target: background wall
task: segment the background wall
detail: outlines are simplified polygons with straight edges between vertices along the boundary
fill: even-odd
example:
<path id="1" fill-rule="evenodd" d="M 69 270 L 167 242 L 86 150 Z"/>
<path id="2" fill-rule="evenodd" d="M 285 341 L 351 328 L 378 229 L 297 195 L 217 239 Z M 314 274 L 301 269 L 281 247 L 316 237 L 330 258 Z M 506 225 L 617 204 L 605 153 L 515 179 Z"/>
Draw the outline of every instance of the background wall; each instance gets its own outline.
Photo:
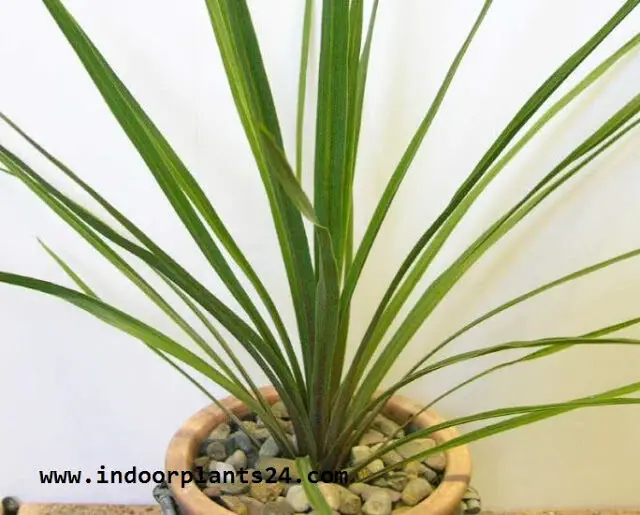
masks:
<path id="1" fill-rule="evenodd" d="M 148 485 L 108 486 L 95 484 L 64 487 L 38 484 L 37 469 L 80 469 L 89 474 L 103 464 L 112 469 L 161 469 L 166 443 L 180 423 L 204 404 L 206 399 L 135 341 L 58 301 L 3 285 L 0 289 L 0 409 L 0 494 L 41 501 L 150 502 Z M 96 2 L 69 0 L 65 2 L 206 188 L 219 211 L 272 290 L 288 322 L 293 320 L 266 204 L 237 119 L 202 1 L 149 0 Z M 493 6 L 391 211 L 357 295 L 353 336 L 358 337 L 399 262 L 507 122 L 540 83 L 623 3 L 618 0 L 501 0 Z M 174 217 L 132 146 L 126 140 L 44 7 L 37 0 L 0 0 L 0 107 L 155 237 L 209 286 L 222 290 Z M 405 356 L 407 365 L 461 325 L 494 306 L 555 277 L 640 245 L 637 221 L 640 216 L 640 136 L 634 132 L 550 200 L 481 261 L 426 324 Z M 472 445 L 476 483 L 489 508 L 639 506 L 640 410 L 622 407 L 583 411 Z M 421 119 L 482 1 L 382 1 L 372 60 L 357 181 L 357 229 L 359 235 L 403 149 Z M 637 49 L 547 128 L 538 140 L 517 158 L 476 205 L 437 262 L 434 273 L 522 195 L 561 158 L 639 90 L 640 56 Z M 174 335 L 169 324 L 16 181 L 0 176 L 0 269 L 70 284 L 35 242 L 38 235 L 55 248 L 104 296 Z M 518 338 L 578 334 L 638 315 L 640 267 L 631 261 L 531 301 L 479 327 L 452 347 L 452 352 Z M 439 409 L 448 417 L 501 406 L 568 399 L 638 380 L 639 350 L 630 348 L 571 350 L 548 361 L 498 373 L 442 403 Z M 283 0 L 276 2 L 251 1 L 287 144 L 293 150 L 298 50 L 303 1 Z M 409 388 L 407 393 L 424 402 L 449 385 L 487 366 L 479 361 Z M 579 68 L 578 79 L 640 29 L 639 9 Z M 38 165 L 42 162 L 3 126 L 0 140 Z M 48 177 L 68 188 L 50 168 L 42 165 Z M 640 337 L 640 327 L 624 334 Z"/>

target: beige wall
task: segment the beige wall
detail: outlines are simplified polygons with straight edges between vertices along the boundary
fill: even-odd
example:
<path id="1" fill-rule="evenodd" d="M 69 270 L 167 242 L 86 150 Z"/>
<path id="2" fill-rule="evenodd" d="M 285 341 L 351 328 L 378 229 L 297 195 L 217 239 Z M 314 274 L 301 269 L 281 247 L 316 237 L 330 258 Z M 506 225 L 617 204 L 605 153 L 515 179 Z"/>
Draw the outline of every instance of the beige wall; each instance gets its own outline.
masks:
<path id="1" fill-rule="evenodd" d="M 204 398 L 136 342 L 59 302 L 0 286 L 0 410 L 0 495 L 15 494 L 27 500 L 150 501 L 150 488 L 145 485 L 114 487 L 93 484 L 67 488 L 39 485 L 37 469 L 143 468 L 161 469 L 163 448 L 179 423 L 204 403 Z M 68 5 L 206 187 L 219 211 L 274 293 L 288 323 L 293 319 L 263 195 L 235 115 L 202 1 L 151 0 L 95 2 L 67 0 Z M 360 335 L 395 267 L 511 116 L 543 80 L 622 4 L 616 0 L 506 0 L 496 1 L 400 193 L 358 291 L 353 336 Z M 0 0 L 0 106 L 130 215 L 213 288 L 221 288 L 187 238 L 39 1 Z M 459 326 L 496 305 L 557 276 L 640 245 L 637 221 L 640 217 L 639 136 L 636 132 L 600 159 L 510 235 L 470 273 L 424 327 L 406 354 L 407 365 Z M 576 413 L 473 445 L 475 480 L 489 508 L 640 506 L 640 410 L 620 407 Z M 373 53 L 357 188 L 357 228 L 360 235 L 394 165 L 430 102 L 451 59 L 479 9 L 481 1 L 383 0 Z M 435 265 L 434 273 L 615 110 L 639 91 L 640 55 L 636 50 L 555 122 L 509 168 L 471 212 Z M 476 329 L 451 348 L 456 351 L 519 338 L 578 334 L 639 315 L 640 267 L 635 260 L 536 299 Z M 175 335 L 169 324 L 18 184 L 0 177 L 0 269 L 66 281 L 35 243 L 36 234 L 58 249 L 106 297 Z M 572 350 L 548 361 L 499 373 L 441 403 L 440 410 L 448 417 L 501 406 L 568 399 L 638 380 L 639 350 L 630 348 Z M 253 7 L 288 146 L 292 149 L 301 0 L 253 1 Z M 407 392 L 423 402 L 487 364 L 477 362 L 413 386 Z M 579 78 L 640 29 L 640 10 L 629 17 L 578 71 Z M 33 154 L 1 128 L 0 141 L 15 144 L 30 159 Z M 625 333 L 638 338 L 640 328 Z"/>

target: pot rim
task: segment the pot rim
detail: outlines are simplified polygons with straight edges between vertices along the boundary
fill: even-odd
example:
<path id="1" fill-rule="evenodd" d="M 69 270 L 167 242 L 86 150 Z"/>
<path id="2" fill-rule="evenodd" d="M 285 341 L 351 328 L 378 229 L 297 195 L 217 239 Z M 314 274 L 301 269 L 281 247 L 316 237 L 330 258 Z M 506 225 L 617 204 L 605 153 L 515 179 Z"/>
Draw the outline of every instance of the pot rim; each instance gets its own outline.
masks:
<path id="1" fill-rule="evenodd" d="M 469 450 L 465 444 L 445 451 L 447 463 L 443 480 L 429 497 L 404 513 L 408 515 L 417 515 L 427 513 L 431 515 L 448 515 L 455 512 L 463 498 L 469 484 L 471 473 L 471 460 Z M 226 415 L 217 405 L 213 404 L 200 410 L 188 419 L 173 436 L 168 446 L 165 461 L 165 469 L 169 471 L 190 471 L 201 442 L 217 425 L 228 420 Z M 207 497 L 194 482 L 181 486 L 178 481 L 170 481 L 169 486 L 178 504 L 189 515 L 229 515 L 233 513 Z M 410 399 L 401 395 L 394 395 L 387 402 L 384 413 L 398 420 L 405 420 L 422 407 Z M 230 396 L 220 401 L 225 407 L 240 417 L 249 413 L 250 409 L 235 397 Z M 432 426 L 444 421 L 434 410 L 426 410 L 415 418 L 415 423 L 421 426 Z M 429 436 L 438 443 L 443 443 L 459 436 L 458 431 L 453 426 L 436 432 Z M 267 402 L 273 403 L 279 400 L 279 395 L 272 386 L 259 389 Z"/>

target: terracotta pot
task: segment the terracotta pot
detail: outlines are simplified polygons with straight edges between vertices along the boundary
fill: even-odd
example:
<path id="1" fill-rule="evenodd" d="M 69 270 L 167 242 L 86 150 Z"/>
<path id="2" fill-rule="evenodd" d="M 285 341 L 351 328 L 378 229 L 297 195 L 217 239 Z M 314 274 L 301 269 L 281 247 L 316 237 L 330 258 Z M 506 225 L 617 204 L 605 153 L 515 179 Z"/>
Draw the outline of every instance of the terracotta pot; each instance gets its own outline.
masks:
<path id="1" fill-rule="evenodd" d="M 443 481 L 428 498 L 405 513 L 409 515 L 449 515 L 455 513 L 461 501 L 469 483 L 471 471 L 471 459 L 466 445 L 446 451 L 447 464 Z M 168 447 L 165 464 L 167 471 L 187 471 L 191 469 L 201 443 L 214 427 L 228 420 L 224 412 L 214 405 L 203 409 L 186 421 L 173 437 Z M 233 513 L 208 498 L 193 482 L 182 487 L 179 480 L 175 480 L 170 483 L 172 492 L 183 511 L 189 515 L 229 515 Z M 420 407 L 407 398 L 395 394 L 387 403 L 384 413 L 397 421 L 405 420 Z M 414 419 L 417 425 L 424 427 L 439 424 L 442 420 L 434 411 L 428 410 Z M 234 397 L 229 397 L 221 402 L 240 417 L 249 413 L 248 407 Z M 452 427 L 433 434 L 433 439 L 441 443 L 458 436 L 458 432 Z M 275 403 L 279 398 L 277 392 L 271 386 L 260 389 L 268 403 Z"/>

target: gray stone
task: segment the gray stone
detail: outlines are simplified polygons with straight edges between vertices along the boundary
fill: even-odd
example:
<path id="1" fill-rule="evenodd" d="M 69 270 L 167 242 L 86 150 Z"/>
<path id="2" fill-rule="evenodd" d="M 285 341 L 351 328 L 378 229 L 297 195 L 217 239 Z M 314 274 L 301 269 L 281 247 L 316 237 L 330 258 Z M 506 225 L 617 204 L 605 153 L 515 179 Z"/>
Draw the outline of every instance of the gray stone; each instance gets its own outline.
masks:
<path id="1" fill-rule="evenodd" d="M 247 466 L 247 456 L 244 451 L 238 449 L 231 454 L 225 461 L 225 463 L 229 464 L 236 470 L 245 469 Z"/>
<path id="2" fill-rule="evenodd" d="M 362 508 L 363 513 L 366 515 L 390 515 L 392 510 L 392 500 L 386 492 L 380 491 L 374 493 L 367 499 Z"/>
<path id="3" fill-rule="evenodd" d="M 248 515 L 263 515 L 265 506 L 265 504 L 251 497 L 243 495 L 244 496 L 239 496 L 239 500 L 248 507 Z"/>
<path id="4" fill-rule="evenodd" d="M 406 426 L 405 427 L 405 432 L 406 434 L 410 434 L 420 430 L 423 428 L 414 423 L 411 423 Z"/>
<path id="5" fill-rule="evenodd" d="M 248 515 L 248 509 L 246 505 L 237 497 L 233 495 L 224 495 L 220 498 L 224 506 L 233 512 L 239 515 Z"/>
<path id="6" fill-rule="evenodd" d="M 425 467 L 424 476 L 431 484 L 435 485 L 438 481 L 439 476 L 437 472 L 433 470 L 428 467 Z"/>
<path id="7" fill-rule="evenodd" d="M 310 507 L 307 497 L 302 486 L 300 485 L 295 485 L 289 489 L 286 496 L 286 500 L 295 512 L 303 512 L 307 511 Z"/>
<path id="8" fill-rule="evenodd" d="M 234 451 L 238 448 L 248 454 L 254 451 L 254 446 L 250 438 L 242 431 L 236 431 L 230 435 L 228 442 L 230 445 L 230 450 Z"/>
<path id="9" fill-rule="evenodd" d="M 424 452 L 436 446 L 436 444 L 434 440 L 427 438 L 418 438 L 405 443 L 397 448 L 397 450 L 405 459 L 409 459 L 422 452 Z"/>
<path id="10" fill-rule="evenodd" d="M 207 444 L 206 451 L 206 455 L 212 459 L 218 461 L 223 461 L 227 456 L 227 449 L 224 440 L 212 440 Z"/>
<path id="11" fill-rule="evenodd" d="M 404 430 L 400 429 L 400 425 L 394 421 L 382 415 L 377 415 L 372 423 L 372 427 L 387 436 L 393 436 L 399 438 L 404 436 Z"/>
<path id="12" fill-rule="evenodd" d="M 209 436 L 210 439 L 219 440 L 226 440 L 230 436 L 231 430 L 229 424 L 223 422 L 214 428 L 211 432 Z"/>
<path id="13" fill-rule="evenodd" d="M 373 454 L 372 450 L 366 446 L 354 446 L 351 450 L 351 464 L 354 465 L 367 459 Z"/>
<path id="14" fill-rule="evenodd" d="M 465 515 L 475 515 L 481 512 L 481 504 L 479 500 L 477 499 L 469 499 L 465 501 L 466 507 L 467 508 L 463 511 Z"/>
<path id="15" fill-rule="evenodd" d="M 384 434 L 374 429 L 369 429 L 371 430 L 366 431 L 363 436 L 359 439 L 358 445 L 364 445 L 369 446 L 383 442 L 386 439 Z"/>
<path id="16" fill-rule="evenodd" d="M 261 447 L 259 451 L 259 456 L 264 457 L 276 457 L 280 455 L 281 451 L 277 443 L 273 437 L 269 436 L 264 442 Z"/>
<path id="17" fill-rule="evenodd" d="M 404 503 L 410 506 L 414 506 L 431 494 L 433 490 L 432 486 L 429 482 L 422 478 L 412 478 L 407 484 L 402 492 L 402 496 L 401 498 Z"/>

